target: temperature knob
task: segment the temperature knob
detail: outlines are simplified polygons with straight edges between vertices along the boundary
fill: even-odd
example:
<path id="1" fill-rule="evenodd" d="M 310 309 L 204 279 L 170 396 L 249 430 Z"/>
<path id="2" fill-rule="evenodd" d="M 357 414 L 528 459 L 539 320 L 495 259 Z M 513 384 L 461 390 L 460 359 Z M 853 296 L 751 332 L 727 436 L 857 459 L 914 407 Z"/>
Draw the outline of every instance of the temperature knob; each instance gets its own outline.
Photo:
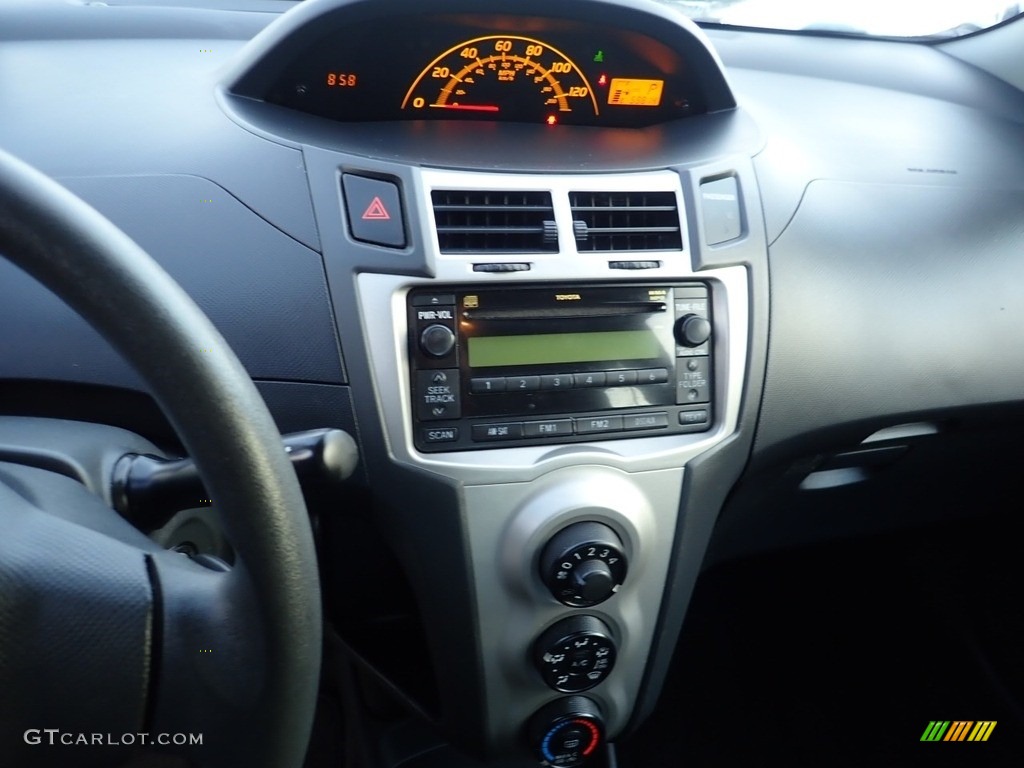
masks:
<path id="1" fill-rule="evenodd" d="M 536 713 L 531 720 L 529 726 L 530 738 L 543 764 L 557 768 L 570 768 L 581 764 L 596 753 L 604 738 L 604 729 L 601 713 L 596 703 L 587 697 L 574 696 L 551 702 Z"/>
<path id="2" fill-rule="evenodd" d="M 627 563 L 622 543 L 617 534 L 607 525 L 595 522 L 574 523 L 556 534 L 545 547 L 540 558 L 540 574 L 542 580 L 557 600 L 571 607 L 586 607 L 602 602 L 615 593 L 626 577 Z"/>
<path id="3" fill-rule="evenodd" d="M 558 622 L 542 634 L 535 645 L 535 661 L 546 684 L 555 690 L 567 693 L 575 693 L 590 689 L 603 681 L 612 670 L 616 657 L 616 647 L 608 627 L 599 619 L 592 616 L 581 615 L 571 617 Z"/>

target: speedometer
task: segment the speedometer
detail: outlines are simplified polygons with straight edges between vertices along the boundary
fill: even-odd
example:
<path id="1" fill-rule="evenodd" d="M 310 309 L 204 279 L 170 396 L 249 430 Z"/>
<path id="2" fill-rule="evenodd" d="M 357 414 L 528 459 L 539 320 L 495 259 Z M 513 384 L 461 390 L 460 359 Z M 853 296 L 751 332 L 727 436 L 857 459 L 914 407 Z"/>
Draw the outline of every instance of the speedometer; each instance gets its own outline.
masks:
<path id="1" fill-rule="evenodd" d="M 585 75 L 571 59 L 557 49 L 539 40 L 515 35 L 491 35 L 466 40 L 450 48 L 430 62 L 420 73 L 406 93 L 402 106 L 403 111 L 432 113 L 431 118 L 444 111 L 457 115 L 544 122 L 554 125 L 559 121 L 559 113 L 581 112 L 595 116 L 599 114 L 598 101 Z"/>

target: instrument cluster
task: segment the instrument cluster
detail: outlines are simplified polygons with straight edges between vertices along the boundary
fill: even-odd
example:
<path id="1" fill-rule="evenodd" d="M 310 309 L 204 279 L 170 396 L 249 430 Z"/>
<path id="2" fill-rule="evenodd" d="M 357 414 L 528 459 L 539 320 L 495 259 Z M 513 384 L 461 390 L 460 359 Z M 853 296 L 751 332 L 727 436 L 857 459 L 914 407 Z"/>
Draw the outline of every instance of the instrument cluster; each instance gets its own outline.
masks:
<path id="1" fill-rule="evenodd" d="M 643 127 L 706 112 L 706 103 L 685 58 L 666 43 L 637 31 L 579 20 L 524 16 L 449 14 L 363 20 L 321 37 L 286 66 L 264 96 L 269 103 L 343 122 L 428 120 L 493 121 L 561 125 Z"/>

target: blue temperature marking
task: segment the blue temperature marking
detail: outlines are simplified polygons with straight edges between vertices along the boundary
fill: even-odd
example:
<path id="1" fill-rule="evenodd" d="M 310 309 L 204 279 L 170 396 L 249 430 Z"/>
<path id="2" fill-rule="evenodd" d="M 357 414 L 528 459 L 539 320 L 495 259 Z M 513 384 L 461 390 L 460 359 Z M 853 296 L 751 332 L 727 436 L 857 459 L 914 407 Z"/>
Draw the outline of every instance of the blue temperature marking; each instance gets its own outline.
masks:
<path id="1" fill-rule="evenodd" d="M 554 756 L 550 753 L 549 745 L 552 738 L 562 726 L 562 724 L 560 724 L 548 732 L 543 741 L 541 747 L 541 751 L 544 758 L 550 762 L 554 762 Z"/>

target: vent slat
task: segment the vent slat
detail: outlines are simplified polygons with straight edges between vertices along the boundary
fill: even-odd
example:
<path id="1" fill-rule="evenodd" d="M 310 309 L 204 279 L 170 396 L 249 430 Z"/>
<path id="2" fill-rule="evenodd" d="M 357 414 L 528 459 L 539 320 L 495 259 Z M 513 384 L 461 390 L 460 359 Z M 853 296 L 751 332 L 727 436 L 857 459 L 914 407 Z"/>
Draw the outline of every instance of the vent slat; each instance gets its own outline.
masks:
<path id="1" fill-rule="evenodd" d="M 435 212 L 488 212 L 494 210 L 495 205 L 481 205 L 477 206 L 461 205 L 439 205 L 435 204 L 433 207 Z M 504 212 L 539 212 L 550 213 L 551 209 L 551 205 L 517 205 L 501 204 L 501 207 Z"/>
<path id="2" fill-rule="evenodd" d="M 679 226 L 674 227 L 643 227 L 641 231 L 634 227 L 610 227 L 588 228 L 589 235 L 600 234 L 622 234 L 641 235 L 651 233 L 668 233 L 679 232 Z"/>
<path id="3" fill-rule="evenodd" d="M 658 212 L 669 211 L 673 212 L 677 210 L 676 205 L 666 205 L 662 206 L 572 206 L 573 212 Z"/>
<path id="4" fill-rule="evenodd" d="M 432 196 L 435 224 L 441 253 L 545 253 L 558 251 L 557 231 L 550 193 L 530 191 L 434 190 Z"/>
<path id="5" fill-rule="evenodd" d="M 670 192 L 570 192 L 570 205 L 573 217 L 573 228 L 577 241 L 577 250 L 581 252 L 626 251 L 653 251 L 682 250 L 682 232 L 675 193 Z"/>

